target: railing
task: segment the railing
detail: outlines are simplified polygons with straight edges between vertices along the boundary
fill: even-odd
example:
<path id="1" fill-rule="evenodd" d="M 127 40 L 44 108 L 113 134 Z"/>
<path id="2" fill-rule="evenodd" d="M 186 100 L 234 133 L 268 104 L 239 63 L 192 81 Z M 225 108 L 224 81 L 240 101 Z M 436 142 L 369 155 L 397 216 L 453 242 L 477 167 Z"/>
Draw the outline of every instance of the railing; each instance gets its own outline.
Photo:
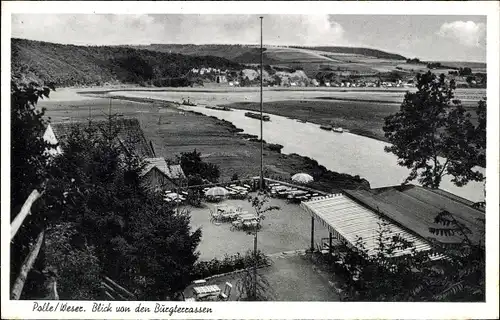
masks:
<path id="1" fill-rule="evenodd" d="M 108 277 L 104 276 L 101 282 L 101 290 L 103 294 L 103 298 L 106 300 L 132 301 L 137 300 L 134 294 L 133 294 L 123 287 L 119 285 Z"/>
<path id="2" fill-rule="evenodd" d="M 28 276 L 34 265 L 39 255 L 45 241 L 45 229 L 43 229 L 38 234 L 34 243 L 30 248 L 29 252 L 22 264 L 18 275 L 12 286 L 11 295 L 11 299 L 16 300 L 20 298 Z M 31 208 L 34 202 L 42 196 L 43 192 L 41 193 L 35 189 L 31 193 L 23 205 L 18 215 L 14 219 L 11 224 L 11 234 L 10 239 L 11 243 L 28 216 L 31 214 Z M 56 277 L 50 277 L 48 286 L 50 294 L 49 295 L 51 299 L 58 300 Z"/>

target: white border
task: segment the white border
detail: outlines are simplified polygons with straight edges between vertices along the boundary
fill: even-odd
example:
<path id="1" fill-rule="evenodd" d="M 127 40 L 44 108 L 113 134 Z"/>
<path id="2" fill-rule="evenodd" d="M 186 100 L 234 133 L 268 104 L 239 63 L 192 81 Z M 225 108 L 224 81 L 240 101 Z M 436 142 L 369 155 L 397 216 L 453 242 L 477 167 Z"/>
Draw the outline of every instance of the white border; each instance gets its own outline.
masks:
<path id="1" fill-rule="evenodd" d="M 2 91 L 1 144 L 2 163 L 1 170 L 2 181 L 1 196 L 1 207 L 3 214 L 1 233 L 2 245 L 1 292 L 2 318 L 36 318 L 40 319 L 57 318 L 105 318 L 136 319 L 141 317 L 156 318 L 189 319 L 215 318 L 220 319 L 276 319 L 375 318 L 424 319 L 434 318 L 462 319 L 479 318 L 498 318 L 499 276 L 498 261 L 499 208 L 498 204 L 499 186 L 499 131 L 498 127 L 499 113 L 499 98 L 498 94 L 499 82 L 499 4 L 495 2 L 451 2 L 269 2 L 118 2 L 2 2 L 2 48 L 1 87 Z M 27 301 L 10 301 L 8 284 L 9 274 L 9 231 L 10 165 L 10 114 L 9 110 L 10 74 L 10 27 L 11 13 L 159 13 L 268 14 L 375 14 L 447 15 L 487 15 L 488 114 L 487 169 L 487 202 L 488 206 L 486 230 L 487 234 L 487 303 L 368 303 L 300 302 L 246 303 L 209 303 L 205 305 L 215 310 L 212 314 L 148 314 L 89 313 L 84 314 L 38 313 L 30 312 L 34 303 Z M 80 302 L 89 311 L 93 302 Z M 148 304 L 154 309 L 154 303 L 144 302 Z M 127 303 L 134 308 L 135 303 Z"/>

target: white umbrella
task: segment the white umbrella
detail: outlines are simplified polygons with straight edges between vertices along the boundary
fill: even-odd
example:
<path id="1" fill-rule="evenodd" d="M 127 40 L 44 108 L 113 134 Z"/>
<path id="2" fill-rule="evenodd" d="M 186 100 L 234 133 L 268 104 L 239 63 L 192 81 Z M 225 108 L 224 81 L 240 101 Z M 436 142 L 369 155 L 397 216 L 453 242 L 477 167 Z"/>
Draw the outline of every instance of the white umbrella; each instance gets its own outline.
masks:
<path id="1" fill-rule="evenodd" d="M 312 176 L 308 174 L 304 173 L 298 173 L 292 176 L 292 181 L 300 183 L 308 183 L 313 181 L 314 180 Z"/>
<path id="2" fill-rule="evenodd" d="M 209 189 L 205 192 L 206 197 L 207 196 L 213 196 L 211 197 L 220 196 L 225 196 L 230 193 L 229 192 L 228 190 L 222 187 L 213 187 Z"/>

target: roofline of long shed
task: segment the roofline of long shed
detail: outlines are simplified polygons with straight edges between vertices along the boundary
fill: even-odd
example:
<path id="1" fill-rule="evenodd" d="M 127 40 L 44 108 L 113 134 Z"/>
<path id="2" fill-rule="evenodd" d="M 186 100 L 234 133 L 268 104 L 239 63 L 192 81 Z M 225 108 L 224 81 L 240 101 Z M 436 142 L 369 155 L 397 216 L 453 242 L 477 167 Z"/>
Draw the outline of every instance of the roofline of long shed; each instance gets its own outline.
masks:
<path id="1" fill-rule="evenodd" d="M 421 239 L 433 247 L 434 247 L 434 243 L 430 240 L 427 238 L 403 225 L 399 222 L 390 217 L 384 213 L 377 207 L 378 208 L 373 208 L 371 205 L 367 204 L 360 200 L 350 193 L 350 190 L 342 189 L 342 193 L 350 199 L 354 201 L 364 207 L 374 212 L 374 213 L 387 220 L 391 223 L 399 227 L 409 233 Z"/>

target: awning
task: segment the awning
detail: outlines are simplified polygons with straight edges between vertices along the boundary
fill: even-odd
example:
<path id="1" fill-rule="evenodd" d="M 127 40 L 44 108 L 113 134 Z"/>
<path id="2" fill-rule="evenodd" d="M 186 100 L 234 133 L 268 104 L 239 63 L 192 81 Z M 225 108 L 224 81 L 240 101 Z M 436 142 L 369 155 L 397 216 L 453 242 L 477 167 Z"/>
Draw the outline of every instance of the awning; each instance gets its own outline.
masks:
<path id="1" fill-rule="evenodd" d="M 388 232 L 384 234 L 388 242 L 395 236 L 399 235 L 402 239 L 412 242 L 417 251 L 424 251 L 432 249 L 430 244 L 422 238 L 408 232 L 371 210 L 342 194 L 335 194 L 329 196 L 318 198 L 301 203 L 301 207 L 310 214 L 317 220 L 321 221 L 325 227 L 337 237 L 354 247 L 358 247 L 357 242 L 358 237 L 361 237 L 364 243 L 364 247 L 368 250 L 368 254 L 372 255 L 376 253 L 375 249 L 378 247 L 378 237 L 380 233 L 380 226 L 385 223 L 387 224 L 386 228 Z M 397 250 L 393 255 L 395 257 L 410 253 L 411 249 Z"/>

